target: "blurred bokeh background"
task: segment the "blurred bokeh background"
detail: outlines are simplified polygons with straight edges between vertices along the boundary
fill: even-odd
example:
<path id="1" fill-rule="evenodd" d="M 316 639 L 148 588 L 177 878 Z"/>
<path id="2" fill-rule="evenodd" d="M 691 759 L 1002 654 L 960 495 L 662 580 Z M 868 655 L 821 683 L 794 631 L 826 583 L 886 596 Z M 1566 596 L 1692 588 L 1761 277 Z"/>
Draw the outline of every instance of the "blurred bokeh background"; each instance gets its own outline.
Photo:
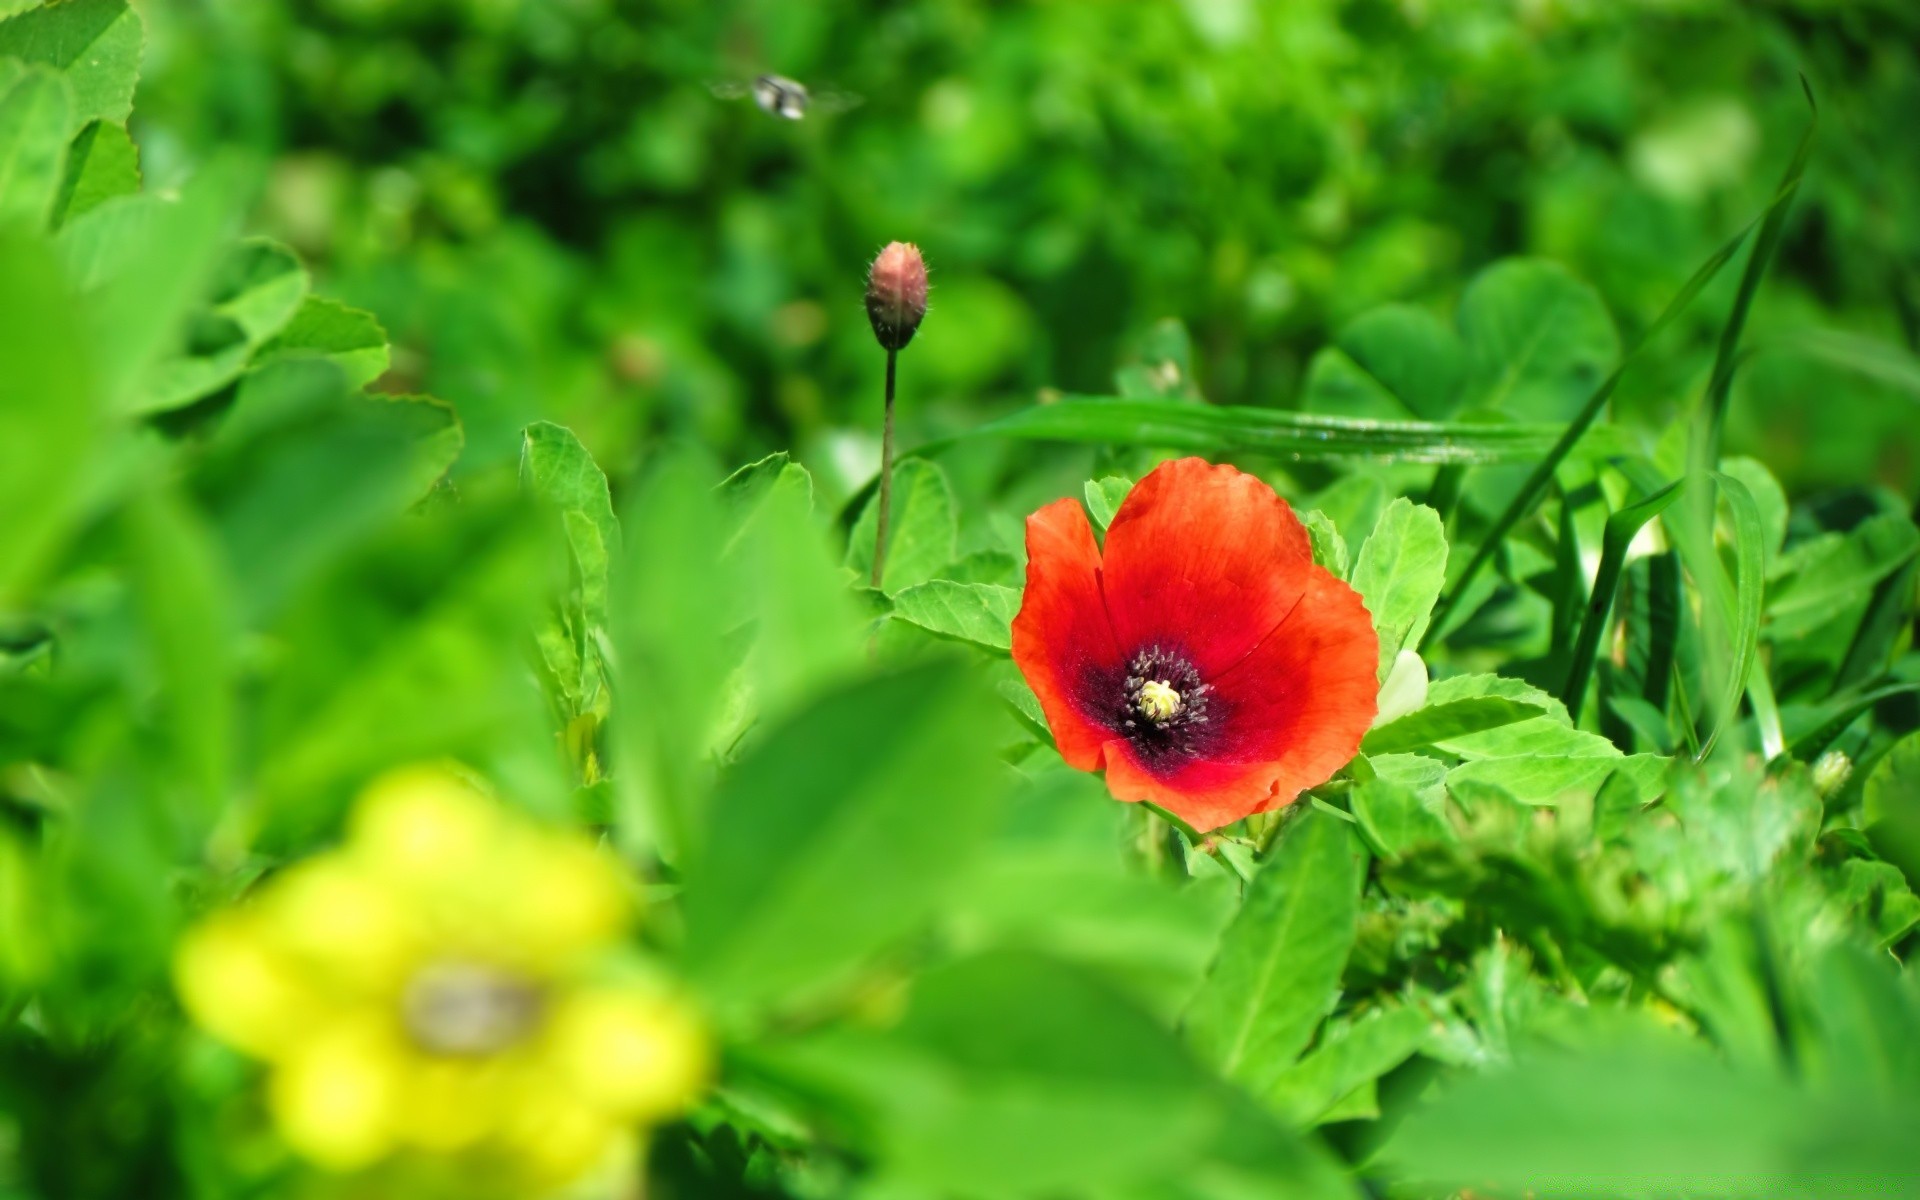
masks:
<path id="1" fill-rule="evenodd" d="M 904 363 L 906 444 L 1029 402 L 1040 387 L 1101 394 L 1158 320 L 1176 317 L 1191 331 L 1202 393 L 1213 402 L 1294 406 L 1309 357 L 1358 312 L 1402 300 L 1447 317 L 1472 273 L 1504 255 L 1545 255 L 1597 286 L 1630 342 L 1705 257 L 1763 208 L 1808 118 L 1802 73 L 1821 104 L 1818 150 L 1772 281 L 1753 315 L 1730 449 L 1759 454 L 1800 494 L 1869 477 L 1909 493 L 1919 468 L 1920 340 L 1920 11 L 1910 0 L 1055 0 L 145 0 L 150 43 L 135 125 L 150 183 L 164 186 L 236 143 L 270 166 L 255 225 L 295 246 L 331 293 L 380 315 L 396 344 L 387 390 L 427 391 L 456 403 L 468 429 L 467 473 L 512 457 L 522 425 L 543 416 L 572 426 L 618 481 L 656 431 L 695 436 L 735 460 L 791 445 L 843 496 L 872 473 L 880 366 L 859 302 L 864 264 L 890 238 L 919 242 L 935 272 L 934 312 Z M 1656 431 L 1698 395 L 1734 282 L 1729 272 L 1622 388 L 1618 410 Z M 827 98 L 800 121 L 778 120 L 735 93 L 763 71 L 793 77 Z"/>

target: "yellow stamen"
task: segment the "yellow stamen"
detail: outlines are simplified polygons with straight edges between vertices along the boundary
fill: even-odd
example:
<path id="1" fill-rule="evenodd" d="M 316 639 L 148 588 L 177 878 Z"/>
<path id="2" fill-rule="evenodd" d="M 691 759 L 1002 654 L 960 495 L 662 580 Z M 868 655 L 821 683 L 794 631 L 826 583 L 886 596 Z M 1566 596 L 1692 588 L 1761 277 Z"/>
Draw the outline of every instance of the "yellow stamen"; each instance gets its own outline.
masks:
<path id="1" fill-rule="evenodd" d="M 1157 680 L 1151 680 L 1141 685 L 1137 708 L 1148 718 L 1155 722 L 1164 722 L 1177 715 L 1182 706 L 1181 694 L 1168 684 Z"/>

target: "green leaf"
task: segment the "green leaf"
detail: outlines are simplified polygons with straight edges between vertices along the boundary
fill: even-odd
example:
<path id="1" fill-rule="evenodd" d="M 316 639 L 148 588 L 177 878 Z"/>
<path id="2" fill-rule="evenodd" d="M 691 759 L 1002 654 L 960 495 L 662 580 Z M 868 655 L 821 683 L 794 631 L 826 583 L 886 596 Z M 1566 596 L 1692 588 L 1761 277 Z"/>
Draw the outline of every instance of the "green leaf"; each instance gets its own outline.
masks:
<path id="1" fill-rule="evenodd" d="M 1453 628 L 1450 618 L 1465 596 L 1473 595 L 1478 574 L 1506 542 L 1508 533 L 1531 511 L 1548 489 L 1560 465 L 1587 437 L 1625 373 L 1642 352 L 1684 312 L 1733 256 L 1757 224 L 1766 232 L 1783 213 L 1803 173 L 1811 127 L 1778 192 L 1762 216 L 1735 235 L 1700 266 L 1658 316 L 1633 343 L 1607 378 L 1595 389 L 1568 422 L 1556 443 L 1540 457 L 1530 475 L 1484 536 L 1464 568 L 1455 577 L 1436 614 L 1434 627 L 1444 631 Z"/>
<path id="2" fill-rule="evenodd" d="M 1789 747 L 1795 759 L 1811 763 L 1857 720 L 1879 704 L 1899 696 L 1920 693 L 1920 682 L 1891 684 L 1867 690 L 1854 689 L 1837 695 L 1824 703 L 1804 712 L 1795 713 L 1794 725 L 1796 733 Z"/>
<path id="3" fill-rule="evenodd" d="M 1641 500 L 1609 516 L 1604 529 L 1602 554 L 1582 624 L 1571 654 L 1566 682 L 1560 698 L 1576 721 L 1584 703 L 1586 691 L 1602 634 L 1606 628 L 1629 547 L 1644 525 L 1665 510 L 1680 493 L 1680 481 L 1675 481 Z"/>
<path id="4" fill-rule="evenodd" d="M 623 510 L 624 552 L 619 559 L 609 617 L 616 651 L 616 692 L 612 709 L 617 788 L 622 807 L 621 838 L 632 852 L 654 852 L 677 864 L 705 824 L 706 766 L 713 753 L 729 681 L 742 654 L 728 639 L 742 618 L 738 597 L 744 588 L 739 554 L 716 554 L 734 532 L 727 507 L 733 480 L 715 490 L 716 469 L 696 451 L 673 448 L 652 465 Z"/>
<path id="5" fill-rule="evenodd" d="M 359 397 L 326 363 L 287 363 L 244 377 L 234 403 L 214 439 L 199 483 L 226 548 L 245 619 L 258 619 L 282 604 L 302 581 L 419 500 L 459 451 L 462 431 L 451 407 L 427 400 Z"/>
<path id="6" fill-rule="evenodd" d="M 1616 787 L 1631 785 L 1636 804 L 1646 804 L 1661 795 L 1669 760 L 1648 753 L 1621 757 L 1617 751 L 1612 755 L 1593 755 L 1558 758 L 1529 755 L 1482 759 L 1464 763 L 1448 773 L 1448 787 L 1489 786 L 1503 790 L 1520 801 L 1535 806 L 1559 806 L 1577 798 L 1590 802 L 1611 779 L 1623 780 Z"/>
<path id="7" fill-rule="evenodd" d="M 1371 1009 L 1356 1019 L 1333 1020 L 1313 1051 L 1276 1080 L 1266 1099 L 1269 1106 L 1295 1124 L 1312 1124 L 1322 1119 L 1344 1097 L 1396 1067 L 1414 1054 L 1426 1038 L 1430 1019 L 1419 1009 L 1408 1005 L 1392 1004 Z"/>
<path id="8" fill-rule="evenodd" d="M 171 780 L 181 829 L 205 837 L 229 800 L 236 713 L 231 674 L 236 631 L 229 583 L 215 543 L 199 514 L 172 492 L 157 489 L 127 505 L 124 512 L 139 609 L 160 687 L 157 695 L 175 777 Z"/>
<path id="9" fill-rule="evenodd" d="M 391 360 L 387 333 L 374 315 L 323 297 L 308 295 L 279 334 L 259 349 L 252 362 L 255 367 L 292 358 L 317 357 L 331 361 L 343 371 L 353 386 L 364 387 L 385 373 Z"/>
<path id="10" fill-rule="evenodd" d="M 1545 710 L 1541 706 L 1498 697 L 1478 697 L 1433 704 L 1369 731 L 1362 743 L 1362 750 L 1370 755 L 1416 750 L 1466 735 L 1483 732 L 1541 716 Z"/>
<path id="11" fill-rule="evenodd" d="M 1096 481 L 1088 481 L 1084 487 L 1085 503 L 1096 528 L 1104 533 L 1133 485 L 1133 481 L 1123 476 L 1108 476 Z"/>
<path id="12" fill-rule="evenodd" d="M 1389 505 L 1359 552 L 1350 580 L 1369 610 L 1379 637 L 1379 678 L 1383 681 L 1401 649 L 1417 648 L 1424 635 L 1432 609 L 1444 584 L 1448 549 L 1442 520 L 1436 511 L 1401 498 Z"/>
<path id="13" fill-rule="evenodd" d="M 1705 758 L 1737 710 L 1757 658 L 1758 635 L 1764 603 L 1765 577 L 1765 535 L 1757 505 L 1743 484 L 1729 476 L 1717 472 L 1713 477 L 1725 496 L 1734 520 L 1736 573 L 1727 628 L 1732 651 L 1728 677 L 1712 718 L 1712 723 L 1696 757 Z M 1717 574 L 1721 569 L 1716 555 L 1708 568 Z"/>
<path id="14" fill-rule="evenodd" d="M 180 356 L 160 362 L 134 402 L 135 411 L 146 413 L 167 411 L 188 405 L 217 391 L 240 376 L 257 349 L 287 325 L 306 298 L 310 279 L 297 258 L 288 248 L 264 239 L 250 239 L 233 247 L 215 281 L 211 307 L 194 322 L 188 345 Z"/>
<path id="15" fill-rule="evenodd" d="M 957 525 L 952 491 L 945 474 L 936 464 L 920 459 L 908 459 L 896 464 L 888 551 L 882 588 L 889 595 L 933 578 L 956 557 Z M 877 522 L 877 496 L 864 507 L 849 536 L 846 565 L 864 579 L 871 575 Z"/>
<path id="16" fill-rule="evenodd" d="M 1557 426 L 1386 421 L 1175 401 L 1128 400 L 1102 397 L 1070 397 L 1023 410 L 973 429 L 956 440 L 991 438 L 1146 446 L 1214 455 L 1263 454 L 1298 460 L 1352 458 L 1421 463 L 1490 463 L 1534 461 L 1554 444 Z M 1607 457 L 1625 449 L 1617 433 L 1602 429 L 1584 449 L 1586 453 Z M 916 453 L 929 454 L 951 443 L 943 441 L 922 446 Z"/>
<path id="17" fill-rule="evenodd" d="M 1476 276 L 1461 299 L 1458 321 L 1470 358 L 1470 378 L 1465 390 L 1469 406 L 1506 412 L 1524 419 L 1561 423 L 1574 417 L 1619 354 L 1619 339 L 1605 305 L 1596 291 L 1555 264 L 1539 260 L 1513 259 L 1494 264 Z"/>
<path id="18" fill-rule="evenodd" d="M 1344 581 L 1348 578 L 1350 566 L 1348 545 L 1330 517 L 1315 508 L 1298 514 L 1309 535 L 1314 562 Z"/>
<path id="19" fill-rule="evenodd" d="M 1722 471 L 1741 482 L 1753 497 L 1760 514 L 1767 555 L 1769 578 L 1773 576 L 1774 565 L 1781 555 L 1789 520 L 1789 500 L 1781 483 L 1765 465 L 1752 458 L 1730 457 L 1721 462 Z"/>
<path id="20" fill-rule="evenodd" d="M 103 433 L 98 396 L 88 377 L 89 355 L 58 267 L 38 241 L 0 227 L 0 364 L 0 492 L 0 606 L 16 606 L 32 591 L 32 581 L 58 551 L 73 519 L 89 462 Z"/>
<path id="21" fill-rule="evenodd" d="M 108 201 L 62 227 L 56 242 L 76 289 L 86 295 L 95 339 L 94 369 L 103 391 L 119 412 L 137 412 L 152 394 L 146 379 L 155 362 L 179 349 L 197 308 L 211 290 L 243 203 L 243 178 L 237 163 L 222 159 L 190 180 L 177 196 L 131 195 Z"/>
<path id="22" fill-rule="evenodd" d="M 1467 349 L 1457 334 L 1425 310 L 1402 304 L 1388 304 L 1365 313 L 1340 330 L 1336 345 L 1416 417 L 1436 422 L 1452 416 L 1459 407 L 1469 367 Z"/>
<path id="23" fill-rule="evenodd" d="M 712 801 L 705 834 L 691 850 L 685 868 L 686 966 L 692 978 L 727 1012 L 797 1004 L 827 987 L 842 983 L 880 952 L 923 926 L 963 877 L 968 861 L 996 819 L 1000 777 L 991 749 L 1000 718 L 990 697 L 958 666 L 938 663 L 838 689 L 772 731 L 724 776 Z"/>
<path id="24" fill-rule="evenodd" d="M 894 616 L 932 632 L 1005 653 L 1010 647 L 1010 624 L 1020 605 L 1021 593 L 1014 588 L 988 584 L 967 584 L 938 579 L 903 589 L 894 596 Z"/>
<path id="25" fill-rule="evenodd" d="M 831 1032 L 794 1044 L 766 1043 L 747 1052 L 811 1091 L 838 1092 L 871 1126 L 880 1173 L 913 1195 L 1034 1197 L 1086 1193 L 1190 1172 L 1221 1126 L 1228 1099 L 1157 1021 L 1089 972 L 1028 953 L 999 950 L 931 970 L 914 985 L 904 1019 L 886 1034 Z"/>
<path id="26" fill-rule="evenodd" d="M 1913 733 L 1902 739 L 1876 764 L 1863 789 L 1864 813 L 1874 845 L 1887 859 L 1900 867 L 1910 881 L 1920 880 L 1920 733 Z"/>
<path id="27" fill-rule="evenodd" d="M 1345 820 L 1310 809 L 1293 818 L 1250 887 L 1241 912 L 1223 936 L 1215 963 L 1187 1015 L 1187 1032 L 1204 1059 L 1257 1092 L 1265 1090 L 1295 1060 L 1337 998 L 1341 974 L 1356 937 L 1359 889 L 1364 875 L 1363 856 Z"/>
<path id="28" fill-rule="evenodd" d="M 1810 157 L 1818 129 L 1819 112 L 1810 86 L 1803 75 L 1800 80 L 1810 111 L 1808 124 L 1777 188 L 1776 195 L 1763 216 L 1753 249 L 1745 266 L 1716 350 L 1712 374 L 1700 405 L 1706 416 L 1705 435 L 1696 439 L 1691 450 L 1690 470 L 1701 471 L 1715 469 L 1720 462 L 1721 436 L 1730 399 L 1732 380 L 1743 358 L 1737 351 L 1754 297 L 1783 237 L 1788 213 Z"/>
<path id="29" fill-rule="evenodd" d="M 52 214 L 65 169 L 72 102 L 68 86 L 60 76 L 43 69 L 31 69 L 17 82 L 0 92 L 0 224 L 12 223 L 36 230 L 46 227 Z"/>
<path id="30" fill-rule="evenodd" d="M 1387 778 L 1377 777 L 1356 786 L 1350 796 L 1351 808 L 1362 836 L 1375 853 L 1388 860 L 1400 858 L 1413 848 L 1424 844 L 1453 842 L 1458 838 L 1443 812 L 1444 792 L 1437 787 L 1425 796 L 1411 787 Z"/>
<path id="31" fill-rule="evenodd" d="M 56 228 L 93 210 L 106 201 L 120 196 L 137 194 L 141 190 L 142 182 L 138 150 L 124 126 L 106 121 L 90 122 L 75 138 L 67 156 L 64 178 L 54 209 L 52 223 Z"/>
<path id="32" fill-rule="evenodd" d="M 728 548 L 742 583 L 737 598 L 736 619 L 752 623 L 753 640 L 748 662 L 749 691 L 737 735 L 763 716 L 783 714 L 824 685 L 841 682 L 867 661 L 869 619 L 857 610 L 845 569 L 831 557 L 824 532 L 812 515 L 810 481 L 803 470 L 792 465 L 780 471 L 748 514 Z"/>
<path id="33" fill-rule="evenodd" d="M 141 21 L 124 0 L 65 0 L 30 10 L 0 22 L 0 58 L 16 57 L 30 64 L 43 64 L 65 73 L 74 95 L 73 129 L 95 119 L 124 124 L 130 114 L 144 39 Z"/>
<path id="34" fill-rule="evenodd" d="M 1300 412 L 1388 421 L 1412 420 L 1414 415 L 1388 388 L 1369 374 L 1344 351 L 1336 346 L 1327 346 L 1316 352 L 1310 362 L 1300 396 Z"/>
<path id="35" fill-rule="evenodd" d="M 601 546 L 611 552 L 620 546 L 619 526 L 613 514 L 607 478 L 570 429 L 548 422 L 535 422 L 524 429 L 520 467 L 522 479 L 534 494 L 563 513 L 576 513 L 596 531 Z"/>
<path id="36" fill-rule="evenodd" d="M 1842 537 L 1826 537 L 1797 547 L 1783 558 L 1781 583 L 1773 590 L 1766 605 L 1770 634 L 1788 639 L 1805 634 L 1832 618 L 1836 611 L 1870 591 L 1874 585 L 1920 555 L 1920 529 L 1903 513 L 1882 513 L 1869 517 Z"/>
<path id="37" fill-rule="evenodd" d="M 1469 1186 L 1516 1194 L 1599 1197 L 1631 1195 L 1848 1197 L 1860 1195 L 1863 1181 L 1891 1184 L 1911 1177 L 1911 1132 L 1920 1116 L 1910 1096 L 1892 1102 L 1865 1089 L 1795 1088 L 1771 1071 L 1737 1071 L 1705 1046 L 1637 1030 L 1631 1036 L 1589 1037 L 1577 1052 L 1527 1054 L 1516 1068 L 1460 1078 L 1432 1103 L 1411 1113 L 1383 1154 L 1384 1165 L 1439 1192 Z M 1891 1194 L 1912 1195 L 1897 1184 Z"/>

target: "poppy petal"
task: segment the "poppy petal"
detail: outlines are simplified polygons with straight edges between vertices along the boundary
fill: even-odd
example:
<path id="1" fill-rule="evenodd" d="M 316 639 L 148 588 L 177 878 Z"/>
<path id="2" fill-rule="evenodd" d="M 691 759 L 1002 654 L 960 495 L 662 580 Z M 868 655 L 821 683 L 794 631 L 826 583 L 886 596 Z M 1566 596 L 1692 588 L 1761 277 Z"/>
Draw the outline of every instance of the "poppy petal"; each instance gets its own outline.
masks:
<path id="1" fill-rule="evenodd" d="M 1322 783 L 1353 757 L 1377 710 L 1377 639 L 1364 604 L 1349 586 L 1318 566 L 1310 570 L 1305 594 L 1289 616 L 1250 654 L 1214 680 L 1208 704 L 1213 735 L 1204 758 L 1146 764 L 1125 740 L 1109 741 L 1105 749 L 1108 787 L 1121 800 L 1149 800 L 1178 815 L 1203 832 L 1291 802 L 1304 790 Z"/>
<path id="2" fill-rule="evenodd" d="M 1287 504 L 1266 483 L 1233 467 L 1188 458 L 1163 463 L 1139 482 L 1123 502 L 1108 530 L 1103 561 L 1104 594 L 1117 645 L 1127 655 L 1154 644 L 1182 653 L 1207 679 L 1231 667 L 1284 619 L 1304 592 L 1312 561 L 1309 537 Z"/>
<path id="3" fill-rule="evenodd" d="M 1102 693 L 1124 673 L 1102 597 L 1100 552 L 1080 502 L 1068 497 L 1042 508 L 1028 518 L 1026 528 L 1028 563 L 1023 603 L 1011 627 L 1011 657 L 1037 696 L 1063 759 L 1078 770 L 1098 769 L 1103 745 L 1113 734 L 1101 722 L 1098 706 Z"/>

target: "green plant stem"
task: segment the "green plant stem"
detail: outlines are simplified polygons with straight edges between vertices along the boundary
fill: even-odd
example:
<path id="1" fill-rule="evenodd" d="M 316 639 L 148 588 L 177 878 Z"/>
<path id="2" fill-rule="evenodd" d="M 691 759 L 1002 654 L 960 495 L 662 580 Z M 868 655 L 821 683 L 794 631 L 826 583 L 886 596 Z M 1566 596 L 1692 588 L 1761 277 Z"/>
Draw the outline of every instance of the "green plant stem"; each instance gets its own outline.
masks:
<path id="1" fill-rule="evenodd" d="M 886 364 L 882 456 L 879 480 L 876 538 L 872 563 L 871 584 L 876 590 L 881 587 L 889 532 L 894 448 L 894 412 L 895 406 L 897 350 L 888 348 Z"/>

